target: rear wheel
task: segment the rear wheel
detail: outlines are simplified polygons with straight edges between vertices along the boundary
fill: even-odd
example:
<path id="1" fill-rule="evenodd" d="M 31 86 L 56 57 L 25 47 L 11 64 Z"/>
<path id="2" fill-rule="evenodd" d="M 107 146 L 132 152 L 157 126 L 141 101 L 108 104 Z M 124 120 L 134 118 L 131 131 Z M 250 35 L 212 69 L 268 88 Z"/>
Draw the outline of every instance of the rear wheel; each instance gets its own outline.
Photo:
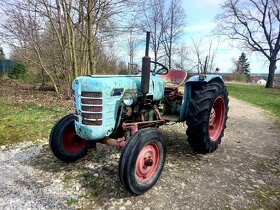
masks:
<path id="1" fill-rule="evenodd" d="M 88 146 L 87 141 L 81 138 L 76 134 L 74 124 L 74 116 L 75 115 L 71 114 L 65 116 L 58 121 L 54 126 L 51 132 L 49 142 L 50 148 L 55 156 L 59 159 L 65 162 L 72 162 L 79 159 L 87 154 Z"/>
<path id="2" fill-rule="evenodd" d="M 205 153 L 207 152 L 211 152 L 217 149 L 218 146 L 221 142 L 221 138 L 223 137 L 227 119 L 228 107 L 228 93 L 223 83 L 215 81 L 209 83 L 205 85 L 195 92 L 193 96 L 190 101 L 188 112 L 187 120 L 188 130 L 187 128 L 188 141 L 191 147 L 196 151 Z"/>
<path id="3" fill-rule="evenodd" d="M 139 195 L 144 193 L 154 186 L 159 178 L 163 168 L 165 160 L 166 154 L 166 145 L 163 136 L 159 132 L 154 129 L 149 128 L 147 129 L 142 129 L 132 136 L 126 145 L 122 152 L 119 162 L 119 176 L 122 183 L 129 192 Z"/>

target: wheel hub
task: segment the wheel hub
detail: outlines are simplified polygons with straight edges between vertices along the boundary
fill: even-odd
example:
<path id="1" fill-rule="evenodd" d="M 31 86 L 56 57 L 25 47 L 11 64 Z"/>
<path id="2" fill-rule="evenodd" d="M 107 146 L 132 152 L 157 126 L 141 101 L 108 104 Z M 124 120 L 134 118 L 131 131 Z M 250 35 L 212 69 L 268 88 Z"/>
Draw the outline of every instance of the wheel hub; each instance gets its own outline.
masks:
<path id="1" fill-rule="evenodd" d="M 219 137 L 222 131 L 224 126 L 225 112 L 225 102 L 223 98 L 224 97 L 218 96 L 220 97 L 217 97 L 211 109 L 210 116 L 209 115 L 208 131 L 211 141 L 216 141 Z"/>
<path id="2" fill-rule="evenodd" d="M 152 166 L 153 164 L 153 160 L 149 158 L 150 159 L 146 159 L 144 163 L 144 166 L 149 167 L 147 166 Z"/>
<path id="3" fill-rule="evenodd" d="M 216 113 L 214 108 L 211 109 L 211 110 L 209 122 L 209 127 L 213 127 L 214 125 L 214 124 L 216 117 Z"/>
<path id="4" fill-rule="evenodd" d="M 65 132 L 63 138 L 63 142 L 64 148 L 67 152 L 72 153 L 78 152 L 85 146 L 86 142 L 86 140 L 82 139 L 78 136 L 75 133 L 75 131 L 73 127 L 71 125 Z"/>
<path id="5" fill-rule="evenodd" d="M 141 150 L 138 156 L 136 163 L 136 177 L 137 181 L 141 182 L 145 182 L 151 179 L 155 172 L 158 167 L 160 154 L 157 144 L 153 143 L 148 143 L 150 144 L 146 144 Z"/>

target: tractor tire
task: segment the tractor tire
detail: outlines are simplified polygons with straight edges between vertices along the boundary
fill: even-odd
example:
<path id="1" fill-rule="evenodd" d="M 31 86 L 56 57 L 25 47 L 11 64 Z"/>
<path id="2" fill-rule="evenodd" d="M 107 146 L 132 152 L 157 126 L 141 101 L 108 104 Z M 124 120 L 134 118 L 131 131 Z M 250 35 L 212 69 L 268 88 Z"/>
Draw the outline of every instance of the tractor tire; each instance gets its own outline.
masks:
<path id="1" fill-rule="evenodd" d="M 198 90 L 196 90 L 190 100 L 186 122 L 188 127 L 186 132 L 188 137 L 187 140 L 194 151 L 204 153 L 212 152 L 216 150 L 221 142 L 221 138 L 223 137 L 226 126 L 229 99 L 228 98 L 228 93 L 225 86 L 222 82 L 214 81 L 203 86 Z"/>
<path id="2" fill-rule="evenodd" d="M 146 128 L 140 130 L 131 137 L 122 151 L 121 156 L 119 162 L 119 177 L 121 182 L 126 189 L 133 194 L 140 195 L 144 193 L 154 186 L 159 178 L 163 168 L 166 156 L 166 144 L 163 136 L 155 129 L 150 128 Z"/>
<path id="3" fill-rule="evenodd" d="M 88 150 L 88 143 L 86 140 L 82 139 L 77 135 L 76 134 L 74 124 L 74 116 L 72 113 L 61 118 L 54 126 L 50 134 L 49 145 L 52 152 L 57 158 L 64 162 L 73 162 L 83 157 L 87 154 Z"/>

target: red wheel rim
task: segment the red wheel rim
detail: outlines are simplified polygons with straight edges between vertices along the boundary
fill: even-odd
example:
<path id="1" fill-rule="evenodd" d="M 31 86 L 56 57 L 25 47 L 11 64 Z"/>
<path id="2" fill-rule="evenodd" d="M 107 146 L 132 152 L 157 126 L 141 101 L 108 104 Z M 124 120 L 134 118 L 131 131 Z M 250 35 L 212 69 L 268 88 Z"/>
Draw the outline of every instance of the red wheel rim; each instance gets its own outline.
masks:
<path id="1" fill-rule="evenodd" d="M 158 145 L 155 143 L 148 143 L 142 148 L 137 158 L 136 163 L 136 180 L 139 182 L 146 182 L 150 180 L 155 173 L 158 167 L 160 156 L 160 151 Z"/>
<path id="2" fill-rule="evenodd" d="M 70 153 L 76 153 L 82 150 L 86 143 L 86 140 L 82 139 L 75 135 L 75 128 L 73 126 L 69 126 L 66 130 L 63 137 L 63 144 L 65 151 L 69 152 Z"/>
<path id="3" fill-rule="evenodd" d="M 224 126 L 225 108 L 225 102 L 223 98 L 224 97 L 218 96 L 220 97 L 217 97 L 214 103 L 210 113 L 208 130 L 210 139 L 215 142 L 220 135 L 222 131 Z"/>

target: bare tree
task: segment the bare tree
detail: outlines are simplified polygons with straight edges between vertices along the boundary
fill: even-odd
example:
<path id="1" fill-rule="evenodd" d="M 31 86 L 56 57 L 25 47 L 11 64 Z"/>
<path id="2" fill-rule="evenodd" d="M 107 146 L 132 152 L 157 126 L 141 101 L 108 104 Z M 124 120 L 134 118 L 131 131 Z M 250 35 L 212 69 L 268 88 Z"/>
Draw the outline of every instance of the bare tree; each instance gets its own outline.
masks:
<path id="1" fill-rule="evenodd" d="M 40 31 L 43 29 L 41 25 L 43 21 L 38 12 L 37 13 L 38 4 L 34 4 L 30 1 L 22 2 L 20 1 L 14 4 L 6 2 L 2 2 L 6 4 L 1 6 L 2 11 L 6 16 L 6 22 L 1 25 L 3 30 L 0 36 L 7 41 L 5 42 L 10 45 L 15 50 L 19 53 L 21 48 L 21 52 L 26 52 L 21 54 L 22 57 L 31 64 L 40 67 L 48 76 L 52 83 L 56 92 L 58 92 L 57 84 L 54 77 L 48 68 L 48 64 L 44 62 L 44 57 L 42 56 L 45 52 L 45 48 L 41 45 L 41 41 L 43 37 Z"/>
<path id="2" fill-rule="evenodd" d="M 161 42 L 163 34 L 163 25 L 162 25 L 164 17 L 164 7 L 165 5 L 164 0 L 150 0 L 145 4 L 143 4 L 142 9 L 143 13 L 139 18 L 139 22 L 137 23 L 140 29 L 144 31 L 150 31 L 151 33 L 151 47 L 154 54 L 154 61 L 158 61 L 159 57 L 159 53 L 161 45 Z"/>
<path id="3" fill-rule="evenodd" d="M 177 58 L 175 62 L 175 67 L 181 69 L 186 70 L 184 71 L 188 71 L 191 69 L 189 69 L 190 67 L 188 66 L 189 56 L 190 53 L 186 42 L 182 42 L 177 49 L 175 47 L 175 51 L 176 57 Z"/>
<path id="4" fill-rule="evenodd" d="M 263 55 L 269 60 L 269 69 L 268 80 L 265 88 L 269 88 L 273 87 L 274 75 L 277 68 L 276 64 L 280 59 L 279 53 L 280 47 L 280 0 L 227 0 L 222 7 L 222 13 L 217 16 L 218 25 L 217 28 L 217 34 L 226 36 L 234 40 L 240 41 L 247 48 L 253 52 L 261 53 Z"/>
<path id="5" fill-rule="evenodd" d="M 131 0 L 32 0 L 14 0 L 16 1 L 1 0 L 0 11 L 4 13 L 5 21 L 1 21 L 0 26 L 1 29 L 0 34 L 1 38 L 15 50 L 19 56 L 23 57 L 30 64 L 39 71 L 43 71 L 42 75 L 47 75 L 57 92 L 61 89 L 70 92 L 70 85 L 74 77 L 87 74 L 93 74 L 101 72 L 96 70 L 100 63 L 100 56 L 105 56 L 104 50 L 102 46 L 104 40 L 108 39 L 108 34 L 112 34 L 111 28 L 113 22 L 113 18 L 123 12 L 127 5 L 132 5 Z M 117 65 L 116 61 L 112 60 L 111 65 Z M 104 61 L 109 63 L 109 59 L 104 59 Z"/>
<path id="6" fill-rule="evenodd" d="M 170 5 L 169 3 L 168 9 L 162 22 L 163 30 L 162 42 L 168 62 L 168 68 L 170 69 L 172 65 L 172 55 L 173 45 L 175 41 L 179 38 L 186 24 L 186 17 L 185 13 L 183 9 L 182 2 L 181 0 L 171 0 Z"/>
<path id="7" fill-rule="evenodd" d="M 215 68 L 215 58 L 216 56 L 219 43 L 215 46 L 214 47 L 213 40 L 208 40 L 201 38 L 199 39 L 192 39 L 191 56 L 190 60 L 193 64 L 191 70 L 193 69 L 197 69 L 197 73 L 200 74 L 204 74 L 213 72 Z"/>

